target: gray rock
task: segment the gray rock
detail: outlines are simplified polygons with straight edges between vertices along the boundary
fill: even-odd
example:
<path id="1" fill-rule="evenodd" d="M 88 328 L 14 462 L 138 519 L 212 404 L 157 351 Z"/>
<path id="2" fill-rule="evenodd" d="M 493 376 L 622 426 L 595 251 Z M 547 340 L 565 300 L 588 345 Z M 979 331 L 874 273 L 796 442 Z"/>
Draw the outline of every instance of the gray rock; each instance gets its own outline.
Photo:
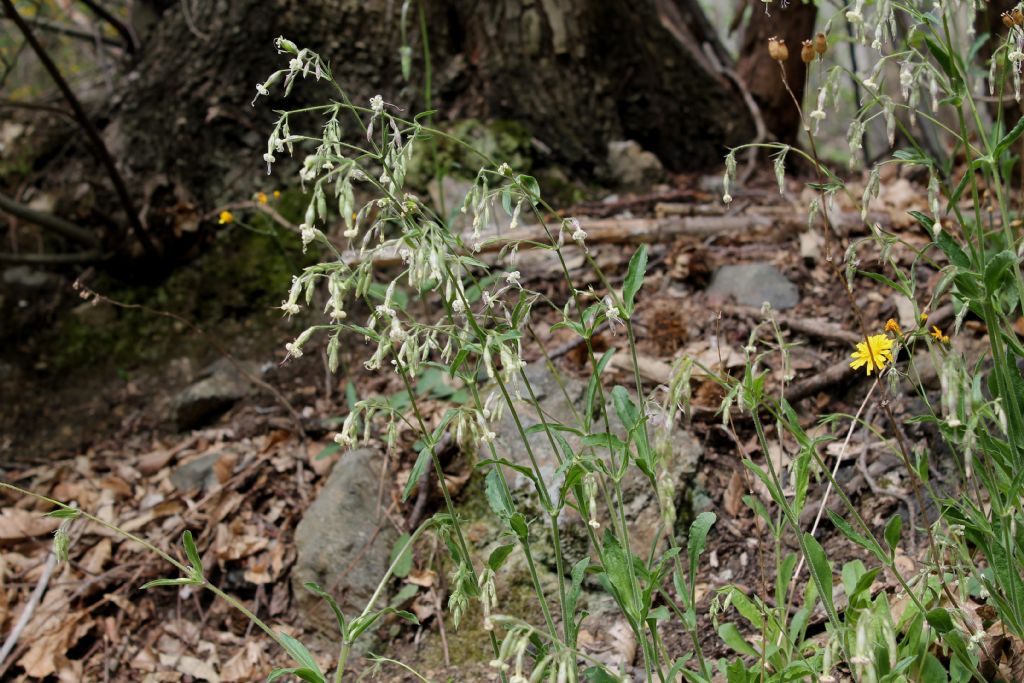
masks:
<path id="1" fill-rule="evenodd" d="M 296 529 L 295 538 L 297 558 L 291 573 L 292 588 L 300 611 L 316 628 L 326 632 L 336 631 L 336 622 L 332 611 L 325 603 L 303 587 L 306 582 L 313 582 L 332 595 L 348 618 L 361 613 L 387 570 L 392 549 L 397 537 L 394 528 L 384 517 L 377 503 L 383 457 L 368 449 L 360 449 L 345 454 L 337 463 L 316 499 L 307 510 Z M 387 606 L 387 596 L 383 594 L 376 607 Z"/>
<path id="2" fill-rule="evenodd" d="M 59 282 L 59 278 L 47 272 L 38 270 L 34 270 L 24 265 L 19 265 L 4 269 L 2 279 L 4 284 L 13 287 L 25 289 L 39 289 Z"/>
<path id="3" fill-rule="evenodd" d="M 652 153 L 643 149 L 637 142 L 630 140 L 624 141 L 613 141 L 608 144 L 607 164 L 611 180 L 617 185 L 627 189 L 636 190 L 642 190 L 660 182 L 665 179 L 665 171 L 659 159 Z"/>
<path id="4" fill-rule="evenodd" d="M 646 558 L 661 524 L 656 492 L 649 479 L 634 464 L 626 472 L 621 483 L 628 531 L 633 552 Z M 675 506 L 678 515 L 703 449 L 695 438 L 677 427 L 668 434 L 659 436 L 656 429 L 649 429 L 654 447 L 663 454 L 661 468 L 676 487 Z M 542 363 L 528 366 L 526 373 L 547 421 L 576 425 L 573 410 L 566 395 L 579 412 L 585 399 L 586 385 L 581 381 L 569 378 L 564 381 L 564 390 Z M 564 476 L 558 471 L 558 460 L 545 433 L 541 431 L 528 435 L 527 439 L 552 499 L 557 499 Z M 511 415 L 507 411 L 495 428 L 495 446 L 499 457 L 530 467 L 531 459 Z M 572 562 L 582 557 L 587 546 L 586 524 L 573 509 L 565 507 L 558 522 L 564 529 L 562 536 L 563 549 Z M 510 486 L 530 514 L 542 514 L 534 484 L 527 476 L 510 470 L 507 474 Z M 535 408 L 525 401 L 517 402 L 517 413 L 525 430 L 540 422 Z M 565 438 L 574 452 L 581 451 L 581 439 L 563 431 Z M 625 430 L 617 418 L 612 417 L 611 430 L 623 439 Z M 614 415 L 610 393 L 606 387 L 609 414 Z M 608 518 L 597 517 L 603 528 L 612 522 Z M 598 451 L 597 456 L 607 459 L 607 451 Z"/>
<path id="5" fill-rule="evenodd" d="M 727 265 L 719 268 L 714 274 L 707 292 L 711 302 L 723 302 L 731 298 L 738 304 L 748 306 L 759 307 L 766 301 L 777 311 L 792 308 L 798 304 L 800 299 L 798 288 L 774 267 L 766 263 L 751 263 L 753 264 Z"/>
<path id="6" fill-rule="evenodd" d="M 211 421 L 223 413 L 235 403 L 253 392 L 254 388 L 249 380 L 230 363 L 226 361 L 218 361 L 204 372 L 204 376 L 181 391 L 172 401 L 173 416 L 179 430 L 194 429 Z M 248 373 L 259 377 L 259 365 L 252 363 L 241 363 Z"/>
<path id="7" fill-rule="evenodd" d="M 220 451 L 206 454 L 179 466 L 173 470 L 170 476 L 171 483 L 181 492 L 188 492 L 196 490 L 203 490 L 211 488 L 218 483 L 214 468 L 215 463 L 220 459 L 222 454 Z"/>

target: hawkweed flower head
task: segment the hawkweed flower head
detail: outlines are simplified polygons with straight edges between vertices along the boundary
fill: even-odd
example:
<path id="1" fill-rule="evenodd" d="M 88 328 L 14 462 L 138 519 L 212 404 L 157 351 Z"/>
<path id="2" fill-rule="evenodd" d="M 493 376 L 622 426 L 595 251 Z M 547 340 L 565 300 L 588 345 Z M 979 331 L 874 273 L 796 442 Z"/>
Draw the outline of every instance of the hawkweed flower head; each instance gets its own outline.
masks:
<path id="1" fill-rule="evenodd" d="M 852 355 L 853 360 L 850 364 L 851 369 L 857 370 L 862 367 L 866 367 L 867 376 L 871 376 L 872 370 L 880 372 L 885 368 L 886 364 L 894 362 L 893 349 L 894 341 L 885 334 L 870 335 L 864 342 L 857 343 L 857 349 Z"/>
<path id="2" fill-rule="evenodd" d="M 884 329 L 885 332 L 894 334 L 898 337 L 902 337 L 902 332 L 898 324 L 894 319 L 891 318 L 887 320 Z"/>
<path id="3" fill-rule="evenodd" d="M 221 211 L 218 217 L 218 224 L 228 224 L 234 222 L 234 215 L 229 210 Z"/>
<path id="4" fill-rule="evenodd" d="M 930 334 L 935 340 L 943 344 L 950 344 L 950 339 L 948 335 L 945 335 L 939 327 L 933 325 Z"/>

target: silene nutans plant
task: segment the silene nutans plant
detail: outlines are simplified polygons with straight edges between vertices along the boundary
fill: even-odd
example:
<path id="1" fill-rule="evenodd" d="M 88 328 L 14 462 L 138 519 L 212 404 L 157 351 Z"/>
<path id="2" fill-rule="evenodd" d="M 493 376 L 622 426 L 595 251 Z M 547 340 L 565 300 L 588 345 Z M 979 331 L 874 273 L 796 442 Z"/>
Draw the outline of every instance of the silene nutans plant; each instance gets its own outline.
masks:
<path id="1" fill-rule="evenodd" d="M 141 543 L 181 572 L 147 586 L 204 587 L 239 610 L 287 652 L 295 664 L 269 676 L 327 683 L 351 679 L 353 646 L 389 613 L 416 624 L 416 616 L 382 600 L 397 563 L 427 537 L 447 551 L 450 620 L 458 630 L 472 619 L 486 632 L 493 679 L 511 683 L 598 681 L 1009 681 L 1014 674 L 997 653 L 1024 640 L 1024 347 L 1013 326 L 1024 312 L 1019 182 L 1024 126 L 1019 107 L 1024 46 L 1024 12 L 1016 6 L 1001 16 L 1002 31 L 978 35 L 974 15 L 988 4 L 969 0 L 853 0 L 797 46 L 774 37 L 765 48 L 778 65 L 779 87 L 793 94 L 785 66 L 791 52 L 807 64 L 807 104 L 793 97 L 804 135 L 796 145 L 759 142 L 729 150 L 722 199 L 728 205 L 749 150 L 770 156 L 781 193 L 786 189 L 787 160 L 798 156 L 811 175 L 807 223 L 824 237 L 823 260 L 848 302 L 858 341 L 850 351 L 849 373 L 864 373 L 871 383 L 855 414 L 825 414 L 808 430 L 783 394 L 793 380 L 788 345 L 769 306 L 743 351 L 745 362 L 736 378 L 681 358 L 668 385 L 645 393 L 638 364 L 633 317 L 648 263 L 645 246 L 634 250 L 622 286 L 614 288 L 588 252 L 586 228 L 574 218 L 556 218 L 534 178 L 476 152 L 480 169 L 462 204 L 445 216 L 405 186 L 416 150 L 439 141 L 470 146 L 382 99 L 352 102 L 320 55 L 281 36 L 275 44 L 286 65 L 258 86 L 254 105 L 271 93 L 287 95 L 301 82 L 328 88 L 329 103 L 279 113 L 262 159 L 271 173 L 286 159 L 299 163 L 299 182 L 309 198 L 297 237 L 326 258 L 295 276 L 280 307 L 283 315 L 319 319 L 285 346 L 290 357 L 301 357 L 315 336 L 325 339 L 328 364 L 336 372 L 343 349 L 366 349 L 365 368 L 394 374 L 408 391 L 406 405 L 374 397 L 355 402 L 334 439 L 345 448 L 376 439 L 395 449 L 400 431 L 414 430 L 420 447 L 402 498 L 426 477 L 435 478 L 445 505 L 411 534 L 362 612 L 348 615 L 315 583 L 306 586 L 331 606 L 338 624 L 336 664 L 325 673 L 302 642 L 273 628 L 207 580 L 191 532 L 182 537 L 186 563 L 82 510 L 47 499 L 63 523 L 54 544 L 66 551 L 69 524 L 85 518 Z M 751 422 L 761 452 L 788 447 L 793 456 L 783 465 L 744 456 L 748 506 L 757 521 L 759 587 L 724 586 L 700 601 L 696 576 L 716 515 L 707 511 L 680 525 L 667 466 L 672 430 L 689 409 L 691 375 L 699 371 L 722 387 L 721 428 L 735 435 L 737 419 Z M 522 352 L 539 338 L 532 324 L 542 310 L 557 312 L 557 325 L 579 337 L 592 376 L 570 419 L 559 421 L 544 413 Z M 841 462 L 853 456 L 855 434 L 864 446 L 893 452 L 903 465 L 908 516 L 893 515 L 878 534 L 835 478 Z M 502 542 L 474 548 L 441 468 L 440 449 L 444 442 L 456 443 L 483 477 L 490 514 L 502 525 Z M 601 590 L 612 601 L 637 642 L 639 670 L 616 669 L 580 647 L 586 590 Z M 912 212 L 920 233 L 911 238 L 872 220 L 871 205 L 882 193 L 888 165 L 925 177 L 928 210 Z M 653 489 L 660 521 L 651 546 L 638 549 L 627 521 L 625 480 L 632 475 Z M 518 269 L 521 248 L 550 251 L 565 279 L 562 298 L 529 289 L 531 274 Z M 443 373 L 466 397 L 431 420 L 414 387 L 426 372 Z M 500 573 L 514 562 L 525 568 L 538 614 L 503 613 Z M 608 386 L 602 377 L 615 351 L 597 352 L 592 338 L 605 326 L 622 337 L 632 370 L 631 386 Z M 892 290 L 907 314 L 898 320 L 870 320 L 858 295 L 867 280 Z M 839 121 L 846 130 L 849 168 L 841 172 L 824 157 L 823 129 Z M 863 559 L 832 562 L 818 538 L 827 523 L 859 548 Z M 497 422 L 510 416 L 527 455 L 526 464 L 508 460 L 496 440 Z M 865 236 L 846 243 L 831 221 L 841 202 L 859 208 Z M 970 358 L 955 343 L 968 318 L 986 329 L 986 353 Z M 601 288 L 577 288 L 565 256 L 581 252 Z M 910 443 L 901 426 L 909 421 L 930 425 L 938 439 L 932 444 Z M 890 151 L 857 169 L 868 135 L 881 136 Z M 729 655 L 711 661 L 701 629 L 710 623 Z M 925 412 L 897 417 L 892 407 L 909 388 Z M 669 623 L 686 633 L 687 651 L 670 653 L 663 635 Z M 767 391 L 767 365 L 774 358 L 787 370 L 778 393 Z M 954 460 L 955 482 L 933 477 L 938 455 Z M 516 229 L 526 220 L 542 229 L 546 239 L 516 241 Z M 569 518 L 578 519 L 585 550 L 565 541 Z M 537 557 L 541 547 L 551 554 L 555 579 L 544 581 Z M 850 48 L 871 58 L 854 69 L 838 56 Z M 923 385 L 926 364 L 942 385 L 938 398 Z M 925 292 L 920 271 L 926 268 L 942 274 Z M 929 317 L 951 305 L 952 322 L 933 323 Z M 548 449 L 557 470 L 544 469 L 539 448 Z M 820 482 L 826 497 L 812 504 L 809 491 Z M 510 485 L 515 475 L 530 482 L 526 491 Z M 341 222 L 341 243 L 326 228 Z M 853 83 L 861 97 L 849 110 Z M 484 254 L 500 238 L 497 258 Z"/>

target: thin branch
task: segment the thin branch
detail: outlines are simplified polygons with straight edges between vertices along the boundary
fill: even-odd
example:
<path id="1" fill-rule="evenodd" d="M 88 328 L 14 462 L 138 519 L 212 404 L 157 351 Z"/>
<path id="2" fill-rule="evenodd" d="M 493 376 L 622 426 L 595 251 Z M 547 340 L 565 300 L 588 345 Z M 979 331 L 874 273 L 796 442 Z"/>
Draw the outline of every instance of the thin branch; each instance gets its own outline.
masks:
<path id="1" fill-rule="evenodd" d="M 67 36 L 73 38 L 93 42 L 97 39 L 93 33 L 84 30 L 75 26 L 40 17 L 33 18 L 33 25 L 42 30 Z M 124 49 L 125 47 L 122 42 L 108 36 L 99 36 L 103 43 L 110 46 Z"/>
<path id="2" fill-rule="evenodd" d="M 81 0 L 82 4 L 89 8 L 96 16 L 110 25 L 122 38 L 125 50 L 129 53 L 134 53 L 138 46 L 138 42 L 132 30 L 123 22 L 95 0 Z"/>
<path id="3" fill-rule="evenodd" d="M 98 251 L 85 251 L 87 252 L 60 254 L 18 254 L 0 253 L 0 263 L 39 265 L 64 265 L 93 263 L 104 260 L 105 256 Z"/>
<path id="4" fill-rule="evenodd" d="M 12 0 L 0 0 L 8 17 L 15 23 L 59 89 L 72 110 L 75 118 L 87 136 L 97 156 L 107 172 L 134 234 L 148 257 L 154 261 L 158 255 L 157 251 L 141 223 L 140 217 L 115 162 L 105 144 L 77 98 L 53 61 L 35 36 L 30 27 L 14 6 Z"/>
<path id="5" fill-rule="evenodd" d="M 100 244 L 99 238 L 93 233 L 65 219 L 50 213 L 35 210 L 0 193 L 0 210 L 38 226 L 56 233 L 79 244 L 95 247 Z"/>

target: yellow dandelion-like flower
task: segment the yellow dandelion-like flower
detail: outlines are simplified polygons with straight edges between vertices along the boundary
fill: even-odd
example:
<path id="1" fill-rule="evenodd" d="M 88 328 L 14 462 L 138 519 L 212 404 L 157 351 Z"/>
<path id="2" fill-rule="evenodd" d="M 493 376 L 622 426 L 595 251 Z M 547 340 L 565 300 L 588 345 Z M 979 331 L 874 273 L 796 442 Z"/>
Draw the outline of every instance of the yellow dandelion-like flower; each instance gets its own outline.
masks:
<path id="1" fill-rule="evenodd" d="M 898 336 L 902 336 L 902 332 L 898 324 L 894 319 L 890 318 L 886 323 L 884 330 L 887 333 L 893 333 Z"/>
<path id="2" fill-rule="evenodd" d="M 849 364 L 854 371 L 866 365 L 867 376 L 871 376 L 872 370 L 882 371 L 887 363 L 895 362 L 892 351 L 894 341 L 885 334 L 869 336 L 865 342 L 857 343 L 857 350 L 851 356 L 854 360 Z"/>
<path id="3" fill-rule="evenodd" d="M 948 335 L 944 335 L 942 331 L 938 327 L 933 325 L 932 330 L 933 330 L 930 334 L 931 336 L 941 343 L 946 344 L 950 343 L 950 339 Z"/>
<path id="4" fill-rule="evenodd" d="M 924 322 L 928 320 L 929 314 L 927 311 L 920 313 L 920 318 L 921 322 Z"/>
<path id="5" fill-rule="evenodd" d="M 276 200 L 280 199 L 281 193 L 279 190 L 274 190 L 273 193 L 273 198 Z"/>
<path id="6" fill-rule="evenodd" d="M 224 210 L 219 215 L 218 223 L 222 225 L 227 224 L 233 222 L 234 218 L 233 214 L 230 211 Z"/>
<path id="7" fill-rule="evenodd" d="M 256 197 L 257 201 L 260 205 L 266 205 L 268 202 L 268 197 L 266 193 L 261 191 L 257 193 Z"/>

